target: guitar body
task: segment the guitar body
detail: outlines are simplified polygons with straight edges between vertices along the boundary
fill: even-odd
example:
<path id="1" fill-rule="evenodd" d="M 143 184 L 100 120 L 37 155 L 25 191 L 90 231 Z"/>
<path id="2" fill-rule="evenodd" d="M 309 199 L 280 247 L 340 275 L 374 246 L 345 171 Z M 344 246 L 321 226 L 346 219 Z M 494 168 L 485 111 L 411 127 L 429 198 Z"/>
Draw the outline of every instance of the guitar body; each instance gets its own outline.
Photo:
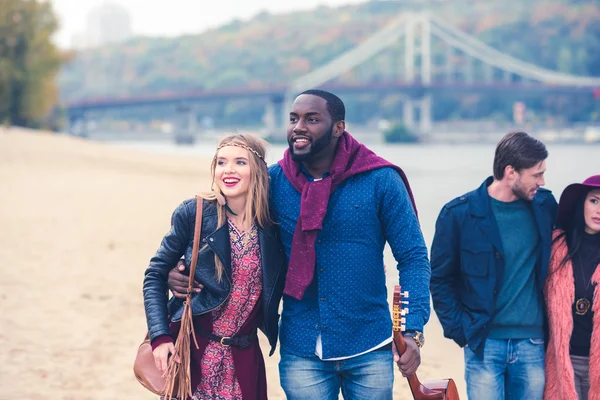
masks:
<path id="1" fill-rule="evenodd" d="M 455 382 L 450 378 L 449 379 L 431 380 L 421 382 L 421 385 L 426 388 L 433 392 L 436 392 L 442 395 L 441 400 L 459 400 L 459 397 Z M 421 398 L 417 392 L 416 396 L 413 392 L 414 400 L 422 400 L 431 398 L 426 396 Z"/>
<path id="2" fill-rule="evenodd" d="M 431 380 L 420 382 L 416 373 L 407 378 L 414 400 L 460 400 L 455 382 L 451 378 L 436 380 Z M 406 346 L 402 333 L 404 329 L 404 318 L 400 317 L 409 311 L 406 309 L 402 310 L 400 305 L 407 302 L 401 300 L 402 294 L 399 286 L 395 286 L 392 317 L 393 325 L 393 332 L 394 342 L 400 355 L 405 352 Z M 409 295 L 405 294 L 406 298 Z"/>

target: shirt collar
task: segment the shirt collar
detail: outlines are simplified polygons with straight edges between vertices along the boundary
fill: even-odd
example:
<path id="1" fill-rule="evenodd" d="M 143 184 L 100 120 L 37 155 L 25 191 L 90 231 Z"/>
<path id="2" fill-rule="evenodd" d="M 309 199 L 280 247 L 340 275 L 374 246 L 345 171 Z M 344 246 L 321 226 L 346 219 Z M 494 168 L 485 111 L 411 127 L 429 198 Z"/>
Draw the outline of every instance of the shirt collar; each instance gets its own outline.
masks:
<path id="1" fill-rule="evenodd" d="M 301 166 L 301 171 L 305 176 L 309 182 L 311 182 L 315 181 L 315 178 L 303 167 L 305 166 Z M 322 177 L 321 179 L 323 179 L 329 176 L 330 176 L 330 172 L 325 172 Z M 318 178 L 317 180 L 319 180 Z"/>

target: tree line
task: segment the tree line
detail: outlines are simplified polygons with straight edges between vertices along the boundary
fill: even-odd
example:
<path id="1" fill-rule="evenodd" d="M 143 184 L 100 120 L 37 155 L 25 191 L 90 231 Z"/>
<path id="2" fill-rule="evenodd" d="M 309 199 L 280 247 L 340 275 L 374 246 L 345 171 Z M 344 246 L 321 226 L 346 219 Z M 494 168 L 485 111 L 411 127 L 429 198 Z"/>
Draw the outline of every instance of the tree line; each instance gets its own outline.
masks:
<path id="1" fill-rule="evenodd" d="M 373 1 L 333 8 L 322 6 L 313 10 L 274 15 L 264 12 L 247 21 L 235 21 L 199 34 L 172 38 L 137 37 L 124 43 L 96 48 L 81 52 L 62 70 L 59 81 L 63 100 L 75 100 L 87 98 L 152 95 L 199 90 L 254 88 L 284 84 L 323 65 L 360 43 L 383 27 L 400 12 L 428 9 L 462 31 L 474 36 L 500 51 L 541 67 L 576 75 L 600 75 L 600 4 L 595 0 L 523 0 L 519 2 L 457 0 L 450 2 L 417 0 L 389 2 Z M 514 101 L 525 101 L 532 116 L 545 121 L 559 115 L 564 122 L 600 120 L 600 101 L 590 92 L 577 96 L 536 95 L 524 97 L 525 93 L 497 97 L 493 94 L 467 96 L 450 93 L 437 97 L 433 117 L 440 120 L 453 119 L 488 119 L 511 120 Z M 402 44 L 400 40 L 396 46 L 386 50 L 373 59 L 347 72 L 338 78 L 339 83 L 358 84 L 401 80 Z M 205 114 L 217 121 L 234 124 L 260 124 L 265 105 L 241 100 L 215 104 Z M 394 96 L 377 97 L 366 95 L 346 98 L 348 106 L 356 110 L 353 115 L 361 124 L 371 118 L 395 118 L 402 106 Z M 443 56 L 444 52 L 438 40 L 432 43 L 434 54 Z"/>
<path id="2" fill-rule="evenodd" d="M 31 127 L 51 127 L 52 123 L 50 119 L 51 113 L 57 102 L 58 90 L 55 78 L 66 58 L 51 40 L 52 36 L 58 29 L 58 22 L 50 1 L 28 0 L 0 0 L 0 123 L 7 125 L 15 125 Z"/>

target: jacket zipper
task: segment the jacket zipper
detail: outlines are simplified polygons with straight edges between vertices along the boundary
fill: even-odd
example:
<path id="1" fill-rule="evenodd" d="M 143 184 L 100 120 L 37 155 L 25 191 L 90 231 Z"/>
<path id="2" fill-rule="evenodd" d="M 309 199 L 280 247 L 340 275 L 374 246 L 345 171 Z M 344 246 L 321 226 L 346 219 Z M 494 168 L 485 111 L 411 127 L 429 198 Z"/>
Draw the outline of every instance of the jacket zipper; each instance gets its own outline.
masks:
<path id="1" fill-rule="evenodd" d="M 268 315 L 268 307 L 271 301 L 273 293 L 274 293 L 275 287 L 277 285 L 278 279 L 279 276 L 281 271 L 279 269 L 276 275 L 273 287 L 270 293 L 266 304 L 267 306 L 267 311 L 264 316 L 265 324 L 265 325 L 270 332 L 269 327 L 268 320 L 269 322 Z"/>

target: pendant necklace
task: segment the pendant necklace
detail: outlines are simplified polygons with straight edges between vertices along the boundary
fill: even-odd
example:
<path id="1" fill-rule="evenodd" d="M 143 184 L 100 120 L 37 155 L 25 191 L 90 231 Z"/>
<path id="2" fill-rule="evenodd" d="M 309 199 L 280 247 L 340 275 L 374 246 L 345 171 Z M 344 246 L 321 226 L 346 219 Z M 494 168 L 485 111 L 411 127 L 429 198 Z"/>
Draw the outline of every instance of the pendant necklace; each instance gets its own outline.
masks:
<path id="1" fill-rule="evenodd" d="M 575 311 L 577 315 L 585 315 L 589 310 L 591 306 L 591 302 L 584 296 L 576 301 L 575 307 Z M 591 283 L 591 276 L 586 282 L 583 264 L 581 260 L 581 255 L 579 255 L 579 264 L 584 284 L 585 284 L 585 293 L 587 296 L 587 292 Z"/>

